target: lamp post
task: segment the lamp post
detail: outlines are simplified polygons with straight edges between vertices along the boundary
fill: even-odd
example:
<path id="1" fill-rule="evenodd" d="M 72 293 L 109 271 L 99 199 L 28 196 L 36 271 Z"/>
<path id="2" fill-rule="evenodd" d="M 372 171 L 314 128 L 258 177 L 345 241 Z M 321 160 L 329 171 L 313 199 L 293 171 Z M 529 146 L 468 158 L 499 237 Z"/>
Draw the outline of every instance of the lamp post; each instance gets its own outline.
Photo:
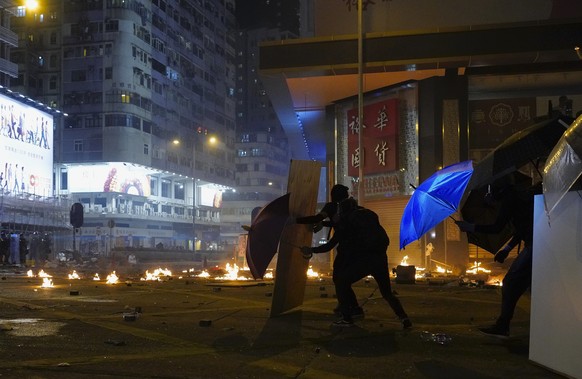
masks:
<path id="1" fill-rule="evenodd" d="M 196 216 L 197 183 L 198 179 L 196 175 L 196 158 L 198 138 L 200 133 L 195 133 L 194 137 L 192 141 L 192 167 L 191 171 L 192 179 L 192 245 L 193 243 L 192 249 L 195 254 L 196 250 L 196 243 L 197 239 L 196 232 L 197 231 L 196 224 Z M 205 144 L 206 142 L 210 145 L 216 145 L 218 142 L 218 138 L 215 136 L 209 136 L 204 140 Z M 182 143 L 179 138 L 175 138 L 171 142 L 173 146 L 178 146 Z"/>

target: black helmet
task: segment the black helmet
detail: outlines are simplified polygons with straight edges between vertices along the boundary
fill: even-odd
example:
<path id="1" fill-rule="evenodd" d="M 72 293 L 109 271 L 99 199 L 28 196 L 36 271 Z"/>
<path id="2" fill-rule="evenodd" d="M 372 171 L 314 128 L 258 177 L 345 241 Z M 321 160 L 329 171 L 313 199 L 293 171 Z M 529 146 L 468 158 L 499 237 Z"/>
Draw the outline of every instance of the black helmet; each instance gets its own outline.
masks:
<path id="1" fill-rule="evenodd" d="M 341 202 L 343 200 L 347 199 L 349 196 L 349 188 L 345 186 L 340 184 L 335 184 L 332 188 L 330 192 L 332 202 L 337 203 Z"/>

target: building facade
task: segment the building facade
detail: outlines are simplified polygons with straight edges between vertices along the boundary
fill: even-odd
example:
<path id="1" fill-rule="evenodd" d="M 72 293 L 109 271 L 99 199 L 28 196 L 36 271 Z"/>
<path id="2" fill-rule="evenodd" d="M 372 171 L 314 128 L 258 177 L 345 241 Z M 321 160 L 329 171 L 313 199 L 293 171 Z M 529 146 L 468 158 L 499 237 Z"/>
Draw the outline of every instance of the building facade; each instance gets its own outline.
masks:
<path id="1" fill-rule="evenodd" d="M 85 213 L 84 224 L 79 230 L 81 251 L 109 252 L 113 247 L 158 248 L 205 252 L 222 250 L 223 243 L 220 233 L 222 194 L 234 186 L 235 100 L 235 19 L 233 1 L 125 1 L 111 0 L 71 1 L 44 1 L 38 10 L 24 13 L 13 19 L 13 28 L 19 36 L 19 47 L 14 50 L 14 61 L 20 68 L 11 88 L 61 110 L 67 114 L 55 130 L 55 194 L 83 204 Z"/>

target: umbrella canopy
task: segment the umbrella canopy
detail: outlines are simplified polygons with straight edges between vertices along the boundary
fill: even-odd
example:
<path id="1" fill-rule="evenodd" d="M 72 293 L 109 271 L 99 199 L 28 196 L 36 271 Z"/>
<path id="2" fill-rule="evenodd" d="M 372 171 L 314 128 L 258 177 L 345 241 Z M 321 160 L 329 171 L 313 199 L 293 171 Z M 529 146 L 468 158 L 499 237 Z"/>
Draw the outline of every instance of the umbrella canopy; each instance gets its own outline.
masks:
<path id="1" fill-rule="evenodd" d="M 579 179 L 582 174 L 582 117 L 580 115 L 564 133 L 550 154 L 543 171 L 543 187 L 545 206 L 548 217 L 559 202 L 564 196 L 574 185 Z"/>
<path id="2" fill-rule="evenodd" d="M 489 202 L 485 201 L 485 195 L 490 191 L 495 192 L 497 188 L 505 185 L 511 181 L 521 188 L 525 186 L 531 185 L 531 178 L 528 176 L 519 172 L 515 172 L 499 179 L 491 185 L 471 190 L 460 209 L 461 215 L 465 221 L 477 224 L 484 225 L 494 224 L 500 215 L 501 205 L 499 202 Z M 466 232 L 469 243 L 477 246 L 495 255 L 515 233 L 515 228 L 511 222 L 507 220 L 502 230 L 498 233 Z"/>
<path id="3" fill-rule="evenodd" d="M 400 230 L 400 249 L 404 249 L 406 245 L 418 239 L 428 231 L 447 217 L 456 212 L 464 192 L 473 172 L 472 161 L 465 161 L 452 165 L 448 166 L 438 171 L 422 183 L 416 189 L 405 207 L 401 221 Z"/>
<path id="4" fill-rule="evenodd" d="M 256 279 L 263 277 L 269 264 L 276 253 L 277 253 L 280 237 L 284 227 L 289 217 L 289 203 L 290 195 L 289 193 L 274 200 L 261 209 L 252 222 L 248 234 L 246 250 L 246 260 L 252 275 Z"/>
<path id="5" fill-rule="evenodd" d="M 564 116 L 560 116 L 555 118 L 538 123 L 524 129 L 514 134 L 497 147 L 489 154 L 475 165 L 474 173 L 468 186 L 469 189 L 479 188 L 491 183 L 497 179 L 517 170 L 526 164 L 540 158 L 546 158 L 550 153 L 569 125 L 570 119 Z"/>

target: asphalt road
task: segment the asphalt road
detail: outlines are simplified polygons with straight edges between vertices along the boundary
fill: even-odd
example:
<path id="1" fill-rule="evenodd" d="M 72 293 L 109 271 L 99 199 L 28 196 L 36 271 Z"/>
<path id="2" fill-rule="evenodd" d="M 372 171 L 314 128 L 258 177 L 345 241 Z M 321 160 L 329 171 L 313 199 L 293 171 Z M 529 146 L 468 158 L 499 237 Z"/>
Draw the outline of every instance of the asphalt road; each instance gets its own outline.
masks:
<path id="1" fill-rule="evenodd" d="M 0 271 L 0 378 L 327 378 L 445 378 L 449 379 L 524 378 L 558 378 L 562 377 L 529 361 L 529 298 L 525 295 L 518 306 L 509 341 L 480 335 L 476 327 L 493 322 L 499 308 L 500 293 L 498 289 L 461 286 L 452 278 L 448 284 L 392 284 L 414 324 L 413 330 L 403 331 L 391 310 L 375 289 L 375 283 L 364 280 L 354 286 L 367 315 L 352 328 L 334 329 L 329 324 L 336 319 L 331 310 L 337 305 L 330 277 L 308 280 L 303 307 L 281 316 L 269 318 L 274 283 L 267 281 L 234 282 L 195 278 L 177 271 L 159 281 L 141 281 L 137 274 L 119 274 L 119 284 L 106 284 L 104 280 L 93 281 L 94 272 L 81 272 L 80 280 L 69 280 L 64 269 L 51 271 L 54 288 L 40 288 L 42 280 L 12 267 Z"/>

